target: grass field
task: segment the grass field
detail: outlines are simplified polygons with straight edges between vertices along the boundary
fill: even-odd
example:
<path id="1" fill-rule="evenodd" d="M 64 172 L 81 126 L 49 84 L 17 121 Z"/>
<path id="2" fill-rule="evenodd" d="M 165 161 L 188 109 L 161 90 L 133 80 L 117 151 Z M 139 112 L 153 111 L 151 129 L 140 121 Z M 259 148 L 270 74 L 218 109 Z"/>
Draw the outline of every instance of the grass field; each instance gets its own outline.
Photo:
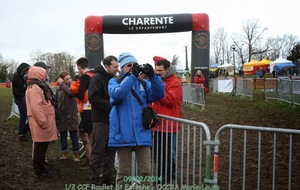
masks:
<path id="1" fill-rule="evenodd" d="M 0 189 L 66 189 L 73 184 L 85 184 L 89 183 L 89 176 L 88 171 L 78 171 L 79 166 L 71 160 L 65 162 L 59 161 L 60 153 L 60 145 L 58 141 L 50 143 L 47 156 L 51 164 L 51 170 L 54 175 L 54 178 L 41 180 L 34 177 L 33 173 L 31 157 L 31 142 L 22 143 L 16 142 L 18 118 L 7 120 L 6 119 L 10 114 L 12 102 L 12 94 L 11 89 L 4 88 L 0 88 L 0 148 Z M 283 128 L 300 129 L 300 107 L 293 108 L 285 103 L 280 104 L 276 101 L 270 101 L 266 102 L 263 97 L 263 91 L 256 89 L 253 99 L 241 98 L 239 96 L 229 97 L 228 94 L 212 93 L 207 93 L 205 111 L 201 111 L 200 107 L 191 108 L 189 105 L 183 105 L 183 118 L 202 122 L 208 125 L 213 136 L 218 129 L 222 126 L 230 123 L 235 124 L 261 126 L 266 127 Z M 226 189 L 226 181 L 221 178 L 226 178 L 226 171 L 224 173 L 220 172 L 220 183 L 221 189 Z M 300 189 L 299 173 L 297 175 L 298 180 L 293 180 L 293 189 Z M 226 170 L 227 164 L 220 163 L 220 170 Z M 288 157 L 284 156 L 280 162 L 288 162 Z M 300 142 L 299 137 L 294 139 L 296 143 Z M 296 160 L 300 160 L 300 156 L 296 153 Z M 232 189 L 241 189 L 239 185 Z M 240 157 L 239 152 L 233 156 Z M 240 144 L 238 140 L 233 143 Z M 251 139 L 256 143 L 257 139 Z M 251 153 L 248 158 L 251 159 Z M 252 154 L 255 158 L 258 156 Z M 255 188 L 256 182 L 253 182 Z M 237 181 L 233 180 L 233 183 Z"/>

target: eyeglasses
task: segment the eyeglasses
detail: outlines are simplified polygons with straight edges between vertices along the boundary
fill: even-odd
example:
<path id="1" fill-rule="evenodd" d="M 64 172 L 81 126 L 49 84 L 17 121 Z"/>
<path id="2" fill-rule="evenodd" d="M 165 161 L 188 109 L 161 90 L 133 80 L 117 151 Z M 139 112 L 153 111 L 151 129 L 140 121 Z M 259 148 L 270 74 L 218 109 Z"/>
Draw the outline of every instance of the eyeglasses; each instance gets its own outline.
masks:
<path id="1" fill-rule="evenodd" d="M 130 67 L 134 66 L 132 65 L 134 64 L 128 64 L 125 66 Z"/>

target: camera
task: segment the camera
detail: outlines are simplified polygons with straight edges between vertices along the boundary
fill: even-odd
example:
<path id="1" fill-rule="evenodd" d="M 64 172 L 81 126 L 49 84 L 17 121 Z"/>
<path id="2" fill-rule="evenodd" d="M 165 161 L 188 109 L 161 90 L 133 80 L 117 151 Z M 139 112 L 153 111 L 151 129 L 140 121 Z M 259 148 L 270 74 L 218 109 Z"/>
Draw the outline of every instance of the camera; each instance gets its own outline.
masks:
<path id="1" fill-rule="evenodd" d="M 146 73 L 149 72 L 150 69 L 148 65 L 146 64 L 142 64 L 141 66 L 140 64 L 140 69 L 142 73 Z"/>

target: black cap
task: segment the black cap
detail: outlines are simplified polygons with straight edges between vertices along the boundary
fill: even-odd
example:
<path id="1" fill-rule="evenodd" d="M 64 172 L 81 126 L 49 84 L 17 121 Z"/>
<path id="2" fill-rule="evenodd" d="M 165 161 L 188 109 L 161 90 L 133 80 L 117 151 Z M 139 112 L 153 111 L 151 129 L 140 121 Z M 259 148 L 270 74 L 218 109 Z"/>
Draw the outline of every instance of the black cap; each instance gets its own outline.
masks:
<path id="1" fill-rule="evenodd" d="M 48 66 L 46 63 L 42 62 L 38 62 L 33 65 L 35 66 L 41 67 L 45 69 L 51 68 L 51 66 Z"/>

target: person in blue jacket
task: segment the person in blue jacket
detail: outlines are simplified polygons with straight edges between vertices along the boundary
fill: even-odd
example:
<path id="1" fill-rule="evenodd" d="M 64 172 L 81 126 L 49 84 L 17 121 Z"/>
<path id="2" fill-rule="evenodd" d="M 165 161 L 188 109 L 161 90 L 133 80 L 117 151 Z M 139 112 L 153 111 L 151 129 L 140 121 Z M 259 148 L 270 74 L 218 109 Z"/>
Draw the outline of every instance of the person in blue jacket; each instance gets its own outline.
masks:
<path id="1" fill-rule="evenodd" d="M 134 96 L 131 91 L 133 89 L 141 99 L 145 108 L 150 103 L 152 103 L 163 98 L 165 94 L 164 85 L 160 77 L 154 73 L 153 67 L 149 64 L 145 64 L 142 68 L 137 62 L 136 58 L 130 53 L 123 53 L 119 55 L 119 61 L 121 69 L 120 76 L 122 80 L 121 82 L 116 78 L 109 79 L 108 90 L 110 97 L 110 101 L 112 105 L 112 109 L 110 113 L 110 129 L 108 146 L 116 148 L 119 165 L 117 173 L 116 183 L 121 185 L 130 184 L 131 181 L 126 179 L 127 176 L 131 176 L 131 165 L 132 161 L 131 159 L 132 151 L 135 151 L 138 167 L 138 176 L 143 177 L 151 175 L 151 157 L 152 135 L 151 130 L 143 127 L 142 118 L 142 107 Z M 138 79 L 141 73 L 145 74 L 149 79 L 149 80 Z M 150 185 L 149 183 L 145 182 L 144 185 Z M 144 80 L 145 82 L 140 81 Z"/>

